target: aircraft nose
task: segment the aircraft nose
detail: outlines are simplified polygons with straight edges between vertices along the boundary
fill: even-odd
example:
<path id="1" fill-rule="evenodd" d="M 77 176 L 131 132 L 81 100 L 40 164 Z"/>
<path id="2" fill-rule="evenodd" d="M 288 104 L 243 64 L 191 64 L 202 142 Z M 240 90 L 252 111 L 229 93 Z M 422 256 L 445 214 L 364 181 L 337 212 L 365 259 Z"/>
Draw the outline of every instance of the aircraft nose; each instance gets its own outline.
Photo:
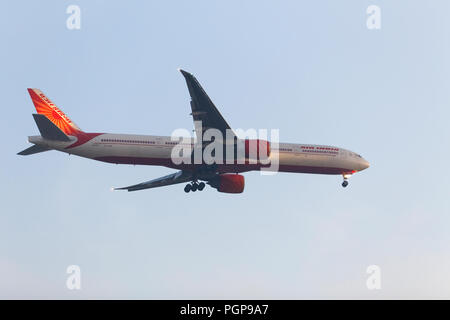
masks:
<path id="1" fill-rule="evenodd" d="M 370 165 L 368 161 L 363 158 L 362 159 L 360 163 L 362 168 L 361 170 L 367 169 Z"/>

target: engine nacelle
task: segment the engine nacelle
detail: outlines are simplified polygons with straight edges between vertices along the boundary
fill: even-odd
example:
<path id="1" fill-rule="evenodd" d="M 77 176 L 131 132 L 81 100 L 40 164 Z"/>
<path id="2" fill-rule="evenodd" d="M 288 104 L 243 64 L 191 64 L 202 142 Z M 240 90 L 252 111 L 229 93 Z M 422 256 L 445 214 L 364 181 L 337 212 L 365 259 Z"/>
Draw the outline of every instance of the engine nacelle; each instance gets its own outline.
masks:
<path id="1" fill-rule="evenodd" d="M 220 174 L 217 178 L 213 180 L 208 182 L 212 187 L 216 188 L 219 192 L 228 193 L 242 193 L 244 189 L 245 183 L 244 176 L 237 174 Z"/>

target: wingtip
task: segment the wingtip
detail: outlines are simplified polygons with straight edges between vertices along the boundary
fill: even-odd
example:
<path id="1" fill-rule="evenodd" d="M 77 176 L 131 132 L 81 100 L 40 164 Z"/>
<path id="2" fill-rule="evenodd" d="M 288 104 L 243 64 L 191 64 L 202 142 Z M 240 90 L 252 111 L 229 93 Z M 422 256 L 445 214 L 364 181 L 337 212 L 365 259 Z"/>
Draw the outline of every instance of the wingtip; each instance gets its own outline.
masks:
<path id="1" fill-rule="evenodd" d="M 127 188 L 121 187 L 111 187 L 110 191 L 111 190 L 112 191 L 123 190 L 127 190 Z"/>
<path id="2" fill-rule="evenodd" d="M 178 68 L 178 71 L 182 73 L 184 77 L 185 76 L 190 76 L 188 75 L 192 76 L 192 74 L 180 68 Z"/>

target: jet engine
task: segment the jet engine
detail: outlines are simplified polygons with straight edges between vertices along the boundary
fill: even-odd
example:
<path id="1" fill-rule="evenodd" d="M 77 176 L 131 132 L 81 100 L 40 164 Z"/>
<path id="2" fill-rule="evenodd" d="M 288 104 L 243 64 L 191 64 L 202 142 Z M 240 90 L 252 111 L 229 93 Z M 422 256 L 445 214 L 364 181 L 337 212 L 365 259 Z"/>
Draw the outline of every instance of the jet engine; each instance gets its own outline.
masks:
<path id="1" fill-rule="evenodd" d="M 245 183 L 244 176 L 237 174 L 220 174 L 214 179 L 209 181 L 208 184 L 215 188 L 220 192 L 227 193 L 242 193 L 244 189 Z"/>

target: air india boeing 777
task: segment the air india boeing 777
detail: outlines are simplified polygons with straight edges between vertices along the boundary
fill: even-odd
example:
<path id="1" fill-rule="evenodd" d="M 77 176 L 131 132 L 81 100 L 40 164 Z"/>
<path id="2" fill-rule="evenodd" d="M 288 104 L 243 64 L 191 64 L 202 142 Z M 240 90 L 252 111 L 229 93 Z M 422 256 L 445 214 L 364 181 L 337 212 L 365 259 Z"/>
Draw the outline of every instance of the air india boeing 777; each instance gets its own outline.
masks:
<path id="1" fill-rule="evenodd" d="M 183 139 L 182 145 L 190 150 L 193 161 L 180 161 L 174 158 L 174 149 L 180 145 L 174 137 L 162 136 L 97 133 L 88 133 L 83 131 L 62 112 L 44 93 L 37 89 L 28 89 L 29 93 L 37 111 L 33 116 L 41 135 L 31 136 L 27 140 L 34 145 L 22 151 L 18 155 L 29 155 L 50 150 L 55 150 L 87 158 L 110 163 L 121 164 L 165 166 L 179 171 L 163 177 L 126 187 L 114 189 L 133 191 L 182 183 L 187 183 L 184 188 L 185 192 L 203 190 L 206 183 L 220 192 L 231 193 L 242 193 L 244 189 L 244 178 L 240 173 L 267 168 L 273 159 L 277 161 L 276 171 L 283 172 L 343 175 L 343 188 L 348 185 L 347 179 L 353 174 L 369 167 L 369 163 L 358 154 L 342 148 L 331 146 L 304 144 L 276 143 L 261 139 L 244 139 L 237 136 L 222 116 L 194 76 L 184 70 L 180 70 L 186 81 L 191 99 L 190 103 L 196 132 L 196 138 Z M 231 161 L 217 161 L 225 159 L 225 154 L 211 162 L 202 158 L 196 162 L 194 158 L 195 150 L 202 152 L 208 148 L 208 141 L 218 142 L 229 147 L 234 152 Z M 204 136 L 209 129 L 227 136 L 225 140 L 211 139 L 207 141 L 197 138 Z M 238 145 L 243 147 L 243 152 L 238 152 Z"/>

